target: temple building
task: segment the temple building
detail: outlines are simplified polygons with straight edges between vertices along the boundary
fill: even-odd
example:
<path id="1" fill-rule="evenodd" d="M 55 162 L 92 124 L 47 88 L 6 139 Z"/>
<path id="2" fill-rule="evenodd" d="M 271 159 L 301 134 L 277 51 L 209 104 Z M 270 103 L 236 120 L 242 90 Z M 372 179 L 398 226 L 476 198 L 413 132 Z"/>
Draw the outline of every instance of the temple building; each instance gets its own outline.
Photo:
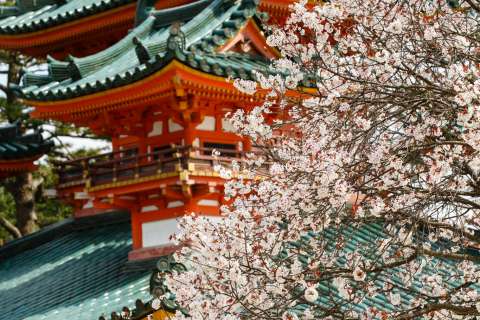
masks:
<path id="1" fill-rule="evenodd" d="M 151 9 L 147 14 L 137 14 L 137 26 L 121 40 L 109 48 L 92 55 L 81 58 L 70 57 L 67 61 L 49 59 L 48 74 L 27 73 L 24 77 L 21 95 L 25 103 L 36 107 L 31 116 L 41 119 L 53 119 L 89 128 L 98 135 L 111 137 L 113 152 L 59 164 L 60 182 L 58 188 L 60 196 L 76 208 L 76 218 L 100 214 L 108 210 L 126 210 L 131 213 L 133 250 L 129 254 L 129 260 L 141 260 L 170 253 L 174 248 L 169 245 L 169 236 L 176 231 L 177 217 L 189 212 L 213 216 L 219 216 L 219 208 L 223 203 L 223 181 L 213 169 L 215 164 L 241 160 L 251 149 L 249 141 L 233 133 L 224 118 L 226 114 L 240 108 L 248 109 L 261 101 L 262 95 L 252 97 L 235 90 L 231 78 L 254 79 L 254 70 L 266 70 L 269 59 L 275 57 L 275 52 L 266 46 L 260 25 L 261 14 L 257 13 L 257 4 L 254 0 L 232 1 L 218 1 L 202 0 L 162 10 Z M 211 156 L 214 150 L 220 152 L 219 156 Z"/>
<path id="2" fill-rule="evenodd" d="M 47 72 L 26 72 L 17 91 L 24 103 L 34 107 L 31 116 L 38 119 L 51 119 L 89 128 L 96 134 L 111 137 L 112 152 L 96 156 L 58 163 L 59 182 L 57 187 L 58 197 L 75 207 L 74 217 L 0 248 L 0 319 L 95 319 L 102 318 L 123 319 L 164 319 L 180 308 L 163 283 L 162 276 L 173 268 L 184 268 L 167 258 L 175 249 L 169 236 L 177 231 L 177 218 L 191 211 L 217 220 L 223 203 L 223 180 L 214 168 L 217 164 L 228 165 L 233 161 L 243 161 L 253 149 L 250 141 L 235 134 L 225 115 L 240 108 L 248 110 L 264 99 L 261 92 L 253 96 L 243 94 L 233 87 L 233 78 L 255 80 L 255 70 L 268 71 L 269 61 L 279 53 L 267 46 L 262 25 L 265 20 L 280 22 L 285 19 L 291 0 L 182 0 L 109 0 L 99 1 L 17 0 L 14 7 L 0 7 L 0 47 L 47 59 Z M 159 309 L 152 307 L 151 296 L 163 296 Z"/>
<path id="3" fill-rule="evenodd" d="M 30 116 L 39 119 L 50 119 L 89 128 L 95 133 L 111 139 L 112 151 L 105 154 L 57 163 L 58 180 L 57 195 L 76 209 L 73 217 L 0 247 L 0 320 L 95 320 L 156 320 L 172 318 L 176 312 L 188 313 L 175 302 L 175 296 L 164 283 L 165 274 L 185 269 L 168 255 L 176 249 L 169 238 L 177 229 L 177 218 L 191 211 L 217 220 L 223 203 L 224 181 L 215 169 L 217 163 L 227 166 L 234 161 L 243 161 L 256 149 L 250 141 L 233 133 L 225 115 L 241 108 L 247 111 L 265 99 L 261 90 L 252 96 L 243 94 L 234 88 L 232 79 L 255 80 L 255 71 L 269 72 L 269 61 L 279 54 L 267 45 L 262 26 L 264 22 L 284 23 L 291 0 L 17 0 L 13 6 L 0 7 L 0 48 L 34 56 L 46 62 L 47 72 L 27 71 L 16 91 L 25 104 L 35 107 Z M 33 161 L 49 150 L 52 142 L 44 141 L 39 133 L 23 134 L 16 125 L 0 126 L 0 179 L 21 170 L 34 170 Z M 349 226 L 328 238 L 335 242 L 338 234 L 347 241 L 346 250 L 362 245 L 367 247 L 385 236 L 381 225 L 371 224 L 357 229 Z M 377 299 L 368 297 L 356 307 L 364 310 L 373 306 L 394 311 L 384 295 Z M 438 259 L 439 267 L 454 272 L 455 262 Z M 317 304 L 328 307 L 326 296 L 320 295 Z M 306 235 L 296 246 L 307 245 L 312 235 Z M 301 303 L 293 307 L 301 312 L 309 306 Z"/>
<path id="4" fill-rule="evenodd" d="M 9 123 L 0 125 L 0 179 L 2 179 L 10 177 L 21 172 L 32 171 L 36 169 L 34 162 L 50 150 L 53 145 L 53 141 L 49 140 L 48 141 L 44 140 L 40 132 L 36 131 L 26 134 L 21 132 L 20 123 L 18 122 L 11 124 Z"/>

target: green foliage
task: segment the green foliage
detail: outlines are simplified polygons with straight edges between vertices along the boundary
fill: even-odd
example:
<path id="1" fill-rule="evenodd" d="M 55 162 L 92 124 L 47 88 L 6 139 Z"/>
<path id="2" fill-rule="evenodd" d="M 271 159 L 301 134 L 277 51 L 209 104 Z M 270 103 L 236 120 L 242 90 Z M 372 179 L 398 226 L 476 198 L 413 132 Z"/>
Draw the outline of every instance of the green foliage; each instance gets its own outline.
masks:
<path id="1" fill-rule="evenodd" d="M 72 207 L 69 206 L 55 198 L 46 197 L 44 191 L 48 189 L 54 189 L 58 179 L 50 163 L 40 165 L 39 170 L 34 173 L 34 179 L 42 182 L 37 191 L 35 207 L 40 227 L 43 227 L 62 220 L 72 215 L 73 211 Z M 6 188 L 0 186 L 0 214 L 14 224 L 16 223 L 16 217 L 15 204 L 13 198 L 5 189 Z M 12 236 L 2 228 L 0 228 L 0 243 L 8 241 L 12 239 Z"/>
<path id="2" fill-rule="evenodd" d="M 18 102 L 14 101 L 10 103 L 4 98 L 0 98 L 0 110 L 1 114 L 0 118 L 3 120 L 12 121 L 19 119 L 24 121 L 28 118 L 27 114 L 22 113 L 23 106 Z"/>
<path id="3" fill-rule="evenodd" d="M 73 211 L 73 208 L 55 198 L 50 198 L 45 196 L 45 190 L 50 189 L 54 189 L 58 180 L 58 178 L 53 169 L 53 166 L 49 163 L 40 166 L 39 170 L 35 172 L 35 176 L 39 176 L 43 181 L 40 194 L 36 201 L 36 210 L 40 227 L 42 227 L 62 220 L 72 215 Z"/>
<path id="4" fill-rule="evenodd" d="M 82 158 L 87 157 L 91 157 L 96 156 L 106 151 L 102 148 L 80 148 L 82 149 L 78 149 L 71 153 L 70 156 L 74 159 Z"/>
<path id="5" fill-rule="evenodd" d="M 72 124 L 59 122 L 60 121 L 50 121 L 49 123 L 55 127 L 55 133 L 54 131 L 55 136 L 62 137 L 62 136 L 67 137 L 75 137 L 92 139 L 96 140 L 100 139 L 101 140 L 108 140 L 110 137 L 100 137 L 92 133 L 90 129 L 85 127 L 77 127 Z"/>
<path id="6" fill-rule="evenodd" d="M 14 6 L 15 4 L 15 0 L 4 0 L 6 1 L 2 1 L 1 5 L 4 6 Z"/>
<path id="7" fill-rule="evenodd" d="M 12 197 L 4 188 L 0 186 L 0 214 L 11 222 L 14 223 L 16 222 L 15 215 L 15 206 L 14 201 Z M 0 228 L 0 242 L 1 244 L 2 240 L 6 240 L 11 239 L 11 235 L 2 228 Z"/>

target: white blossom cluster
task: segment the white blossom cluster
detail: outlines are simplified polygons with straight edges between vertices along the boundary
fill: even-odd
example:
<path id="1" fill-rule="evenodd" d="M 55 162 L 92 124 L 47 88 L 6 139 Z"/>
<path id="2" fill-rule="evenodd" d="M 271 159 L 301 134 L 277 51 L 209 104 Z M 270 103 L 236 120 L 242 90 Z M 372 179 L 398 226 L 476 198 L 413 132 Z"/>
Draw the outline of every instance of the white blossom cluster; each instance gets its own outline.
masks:
<path id="1" fill-rule="evenodd" d="M 178 261 L 189 265 L 189 271 L 172 277 L 169 286 L 194 319 L 480 319 L 480 313 L 480 139 L 480 18 L 476 1 L 415 0 L 409 1 L 379 0 L 337 0 L 311 7 L 305 0 L 292 6 L 292 13 L 286 25 L 269 29 L 268 44 L 278 49 L 282 56 L 272 63 L 273 73 L 257 75 L 258 84 L 237 79 L 235 86 L 244 92 L 252 95 L 258 87 L 271 90 L 264 104 L 249 112 L 239 111 L 230 117 L 238 133 L 248 136 L 265 151 L 264 156 L 241 164 L 235 170 L 250 171 L 250 178 L 262 170 L 264 179 L 232 179 L 225 185 L 225 196 L 233 202 L 222 208 L 224 219 L 215 222 L 193 215 L 185 217 L 177 241 L 186 246 L 175 256 Z M 272 125 L 265 121 L 265 116 L 280 108 L 284 111 Z"/>

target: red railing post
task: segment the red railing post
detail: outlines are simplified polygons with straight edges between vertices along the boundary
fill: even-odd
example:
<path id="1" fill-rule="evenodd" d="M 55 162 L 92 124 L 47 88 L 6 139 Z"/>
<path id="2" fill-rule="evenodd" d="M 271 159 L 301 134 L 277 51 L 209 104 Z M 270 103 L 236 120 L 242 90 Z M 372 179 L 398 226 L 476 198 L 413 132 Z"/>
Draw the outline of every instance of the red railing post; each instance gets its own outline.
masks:
<path id="1" fill-rule="evenodd" d="M 156 163 L 157 165 L 157 173 L 161 173 L 163 169 L 163 166 L 162 166 L 164 159 L 164 154 L 161 152 L 157 152 L 155 155 L 155 152 L 153 156 L 154 160 L 156 155 L 157 157 Z"/>
<path id="2" fill-rule="evenodd" d="M 117 180 L 117 162 L 120 160 L 115 160 L 114 162 L 113 160 L 112 176 L 112 182 L 116 182 Z"/>
<path id="3" fill-rule="evenodd" d="M 138 152 L 135 156 L 135 167 L 134 178 L 139 178 L 139 156 Z"/>

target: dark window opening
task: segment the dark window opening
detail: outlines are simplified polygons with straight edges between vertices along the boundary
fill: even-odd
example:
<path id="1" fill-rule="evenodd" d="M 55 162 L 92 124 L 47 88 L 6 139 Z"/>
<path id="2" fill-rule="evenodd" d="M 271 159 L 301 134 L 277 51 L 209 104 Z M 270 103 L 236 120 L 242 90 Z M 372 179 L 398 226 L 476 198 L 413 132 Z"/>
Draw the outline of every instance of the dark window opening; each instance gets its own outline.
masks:
<path id="1" fill-rule="evenodd" d="M 122 154 L 121 152 L 123 158 L 129 158 L 137 155 L 138 153 L 138 148 L 129 148 L 124 150 L 123 149 Z"/>
<path id="2" fill-rule="evenodd" d="M 203 153 L 205 155 L 212 155 L 213 148 L 214 149 L 221 154 L 220 155 L 220 156 L 227 157 L 235 157 L 237 154 L 237 149 L 236 144 L 217 143 L 209 142 L 204 142 L 203 145 L 204 148 Z"/>
<path id="3" fill-rule="evenodd" d="M 120 152 L 120 157 L 126 160 L 122 160 L 120 163 L 120 165 L 128 165 L 133 163 L 136 161 L 136 157 L 134 156 L 138 155 L 138 148 L 136 147 L 132 148 L 130 148 L 122 150 L 121 154 Z"/>
<path id="4" fill-rule="evenodd" d="M 163 146 L 159 146 L 153 147 L 152 151 L 153 153 L 153 160 L 165 159 L 169 159 L 173 158 L 175 150 L 173 149 L 171 145 L 167 145 Z"/>

